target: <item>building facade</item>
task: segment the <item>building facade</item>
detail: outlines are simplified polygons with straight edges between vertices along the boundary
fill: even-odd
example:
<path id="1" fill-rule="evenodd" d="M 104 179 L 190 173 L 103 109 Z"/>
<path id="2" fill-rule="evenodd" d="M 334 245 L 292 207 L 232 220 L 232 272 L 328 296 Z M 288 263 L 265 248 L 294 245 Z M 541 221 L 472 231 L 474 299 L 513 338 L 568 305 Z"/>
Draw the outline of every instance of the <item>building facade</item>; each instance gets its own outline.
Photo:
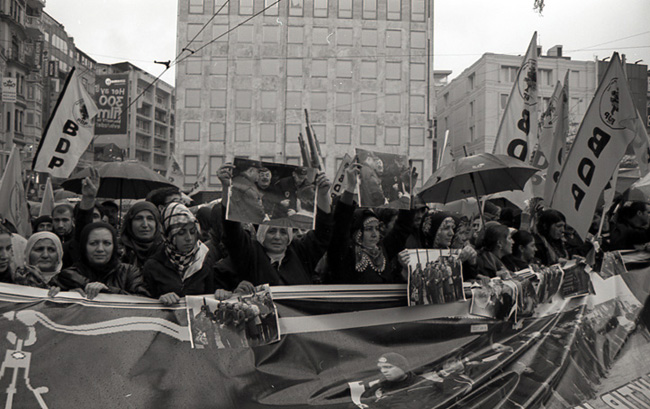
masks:
<path id="1" fill-rule="evenodd" d="M 186 186 L 190 186 L 202 171 L 207 172 L 208 188 L 220 188 L 216 173 L 222 164 L 236 156 L 274 162 L 300 164 L 299 132 L 304 132 L 306 108 L 321 146 L 328 175 L 332 178 L 344 154 L 354 155 L 354 147 L 409 155 L 421 176 L 431 174 L 433 150 L 434 79 L 430 64 L 432 29 L 430 2 L 423 0 L 294 0 L 278 2 L 267 0 L 179 0 L 177 47 L 180 58 L 176 73 L 177 103 L 177 157 L 184 170 Z"/>

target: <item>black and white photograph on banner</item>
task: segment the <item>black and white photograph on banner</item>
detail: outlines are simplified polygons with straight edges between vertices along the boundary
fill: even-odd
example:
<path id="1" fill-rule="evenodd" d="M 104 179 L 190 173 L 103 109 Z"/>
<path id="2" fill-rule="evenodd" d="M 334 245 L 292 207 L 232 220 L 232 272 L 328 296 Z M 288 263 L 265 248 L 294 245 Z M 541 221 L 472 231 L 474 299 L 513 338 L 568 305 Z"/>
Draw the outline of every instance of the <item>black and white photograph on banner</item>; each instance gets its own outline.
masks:
<path id="1" fill-rule="evenodd" d="M 299 166 L 258 161 L 240 158 L 234 158 L 234 164 L 232 183 L 229 189 L 229 198 L 226 213 L 226 219 L 246 223 L 260 224 L 309 230 L 314 228 L 315 219 L 317 187 L 315 183 L 316 170 Z"/>
<path id="2" fill-rule="evenodd" d="M 560 291 L 564 298 L 570 298 L 583 296 L 589 294 L 591 289 L 591 280 L 587 269 L 591 270 L 592 269 L 582 262 L 575 262 L 563 267 L 564 275 Z"/>
<path id="3" fill-rule="evenodd" d="M 564 276 L 564 272 L 561 267 L 557 264 L 550 266 L 545 266 L 534 264 L 530 267 L 538 279 L 537 292 L 537 299 L 539 304 L 550 302 L 555 294 L 559 291 Z"/>
<path id="4" fill-rule="evenodd" d="M 359 180 L 359 195 L 360 207 L 388 207 L 402 209 L 410 209 L 412 175 L 408 157 L 403 155 L 371 151 L 357 148 L 356 152 L 357 162 L 362 165 Z"/>
<path id="5" fill-rule="evenodd" d="M 469 314 L 490 318 L 496 318 L 502 304 L 501 302 L 501 298 L 504 291 L 503 282 L 499 279 L 492 279 L 484 285 L 478 288 L 471 288 L 472 296 Z"/>
<path id="6" fill-rule="evenodd" d="M 463 287 L 462 264 L 458 257 L 460 250 L 413 249 L 408 251 L 409 255 L 408 294 L 408 305 L 441 304 L 458 301 L 465 301 Z"/>
<path id="7" fill-rule="evenodd" d="M 235 295 L 225 300 L 218 300 L 211 296 L 186 296 L 188 319 L 191 336 L 192 348 L 199 349 L 245 348 L 269 344 L 280 340 L 280 332 L 276 307 L 273 302 L 269 285 L 256 286 L 253 294 Z"/>

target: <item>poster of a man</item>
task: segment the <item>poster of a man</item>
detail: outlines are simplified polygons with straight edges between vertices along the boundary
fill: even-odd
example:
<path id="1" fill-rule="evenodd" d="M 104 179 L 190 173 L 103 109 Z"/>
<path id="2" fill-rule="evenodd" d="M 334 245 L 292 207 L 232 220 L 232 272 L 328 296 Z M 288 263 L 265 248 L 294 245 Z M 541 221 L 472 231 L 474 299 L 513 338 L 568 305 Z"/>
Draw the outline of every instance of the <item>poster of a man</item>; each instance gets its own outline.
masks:
<path id="1" fill-rule="evenodd" d="M 411 196 L 411 187 L 413 183 L 408 157 L 404 155 L 377 152 L 360 149 L 356 149 L 357 161 L 362 165 L 359 183 L 359 198 L 361 207 L 388 207 L 409 209 Z"/>
<path id="2" fill-rule="evenodd" d="M 230 196 L 226 212 L 226 219 L 235 221 L 305 229 L 313 229 L 315 218 L 317 188 L 315 184 L 316 170 L 298 166 L 257 161 L 239 158 L 235 158 Z"/>
<path id="3" fill-rule="evenodd" d="M 409 251 L 408 299 L 409 305 L 440 304 L 458 301 L 464 301 L 465 297 L 463 289 L 462 264 L 458 258 L 460 252 L 456 250 L 416 249 Z"/>

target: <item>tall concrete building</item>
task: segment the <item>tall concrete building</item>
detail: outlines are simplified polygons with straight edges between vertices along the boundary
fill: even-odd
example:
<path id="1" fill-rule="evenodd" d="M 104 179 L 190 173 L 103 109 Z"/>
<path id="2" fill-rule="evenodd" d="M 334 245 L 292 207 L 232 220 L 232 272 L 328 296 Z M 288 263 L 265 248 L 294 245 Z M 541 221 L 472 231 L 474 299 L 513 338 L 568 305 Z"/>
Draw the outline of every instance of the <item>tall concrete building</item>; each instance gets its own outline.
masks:
<path id="1" fill-rule="evenodd" d="M 434 78 L 430 63 L 432 32 L 431 2 L 423 0 L 288 0 L 277 3 L 273 0 L 179 0 L 177 49 L 181 56 L 176 73 L 177 101 L 177 157 L 185 173 L 185 183 L 189 188 L 203 168 L 208 171 L 208 188 L 220 188 L 216 173 L 221 164 L 236 156 L 295 164 L 300 163 L 298 136 L 305 126 L 304 108 L 309 111 L 310 120 L 321 144 L 328 175 L 332 177 L 345 153 L 354 154 L 354 147 L 409 155 L 421 175 L 431 174 L 433 154 Z"/>

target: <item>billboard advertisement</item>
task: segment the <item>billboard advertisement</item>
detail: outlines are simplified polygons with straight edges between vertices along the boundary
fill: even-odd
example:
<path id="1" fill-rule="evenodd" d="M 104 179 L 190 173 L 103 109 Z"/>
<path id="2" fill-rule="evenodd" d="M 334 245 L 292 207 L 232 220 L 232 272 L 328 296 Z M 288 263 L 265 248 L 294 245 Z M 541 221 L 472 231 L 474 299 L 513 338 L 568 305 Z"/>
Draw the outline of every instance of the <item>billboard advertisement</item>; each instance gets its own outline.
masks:
<path id="1" fill-rule="evenodd" d="M 97 75 L 96 82 L 98 89 L 96 95 L 96 103 L 99 113 L 95 119 L 95 135 L 121 134 L 125 134 L 127 129 L 127 116 L 123 114 L 123 110 L 126 106 L 128 102 L 128 74 L 111 74 L 107 75 Z"/>

